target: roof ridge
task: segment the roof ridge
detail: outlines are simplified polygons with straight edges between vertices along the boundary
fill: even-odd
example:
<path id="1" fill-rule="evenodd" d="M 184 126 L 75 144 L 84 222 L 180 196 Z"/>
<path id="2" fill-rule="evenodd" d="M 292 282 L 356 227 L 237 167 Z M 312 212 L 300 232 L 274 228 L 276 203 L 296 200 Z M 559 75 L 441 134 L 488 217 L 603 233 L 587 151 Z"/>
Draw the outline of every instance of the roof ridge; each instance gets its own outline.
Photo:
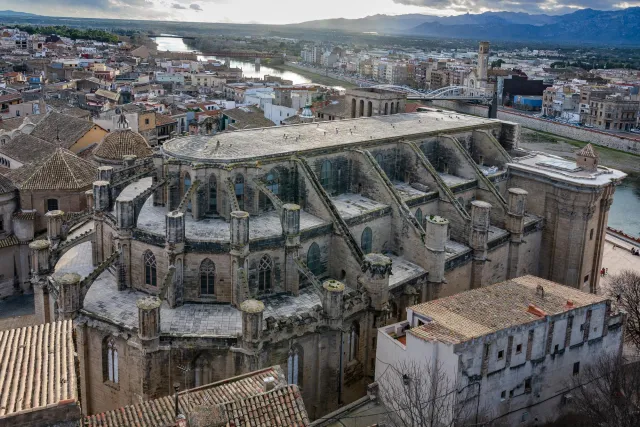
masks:
<path id="1" fill-rule="evenodd" d="M 58 147 L 60 148 L 62 161 L 63 161 L 66 167 L 69 171 L 76 185 L 79 185 L 79 182 L 75 175 L 74 170 L 73 172 L 72 168 L 67 161 L 65 154 L 67 153 L 62 152 L 62 147 Z"/>

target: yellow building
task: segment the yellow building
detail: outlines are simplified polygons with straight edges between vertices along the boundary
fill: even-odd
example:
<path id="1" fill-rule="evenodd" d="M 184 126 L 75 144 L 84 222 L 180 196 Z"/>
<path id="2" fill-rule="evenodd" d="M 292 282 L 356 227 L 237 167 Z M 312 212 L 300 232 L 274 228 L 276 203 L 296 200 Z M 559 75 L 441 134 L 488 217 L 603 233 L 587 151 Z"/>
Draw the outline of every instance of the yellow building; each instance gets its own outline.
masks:
<path id="1" fill-rule="evenodd" d="M 90 121 L 51 111 L 35 127 L 31 133 L 31 135 L 59 145 L 71 151 L 76 154 L 98 143 L 107 135 L 107 131 L 98 125 Z"/>

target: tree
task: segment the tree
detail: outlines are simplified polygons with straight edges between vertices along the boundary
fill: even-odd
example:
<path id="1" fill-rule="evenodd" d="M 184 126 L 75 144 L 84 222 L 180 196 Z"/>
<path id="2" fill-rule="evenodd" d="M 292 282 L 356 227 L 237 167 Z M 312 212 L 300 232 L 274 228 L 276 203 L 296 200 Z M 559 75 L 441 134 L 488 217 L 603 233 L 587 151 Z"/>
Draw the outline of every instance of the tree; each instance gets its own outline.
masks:
<path id="1" fill-rule="evenodd" d="M 505 62 L 501 59 L 499 59 L 495 61 L 492 61 L 490 66 L 491 66 L 492 70 L 494 68 L 501 68 L 501 65 Z"/>
<path id="2" fill-rule="evenodd" d="M 614 302 L 614 303 L 627 312 L 625 339 L 634 346 L 637 351 L 640 351 L 640 274 L 630 270 L 625 270 L 620 273 L 612 276 L 609 282 L 609 288 L 608 292 L 609 296 Z"/>
<path id="3" fill-rule="evenodd" d="M 413 361 L 387 365 L 378 381 L 380 397 L 389 410 L 385 422 L 392 426 L 401 427 L 438 427 L 453 426 L 465 420 L 475 420 L 476 413 L 479 409 L 477 403 L 479 398 L 477 383 L 458 389 L 443 367 L 441 362 L 421 364 Z"/>
<path id="4" fill-rule="evenodd" d="M 583 426 L 634 427 L 638 426 L 638 414 L 640 410 L 640 367 L 638 363 L 624 364 L 622 357 L 615 355 L 602 357 L 586 367 L 581 374 L 574 378 L 570 385 L 571 407 L 575 414 L 579 415 L 580 421 L 577 425 Z"/>

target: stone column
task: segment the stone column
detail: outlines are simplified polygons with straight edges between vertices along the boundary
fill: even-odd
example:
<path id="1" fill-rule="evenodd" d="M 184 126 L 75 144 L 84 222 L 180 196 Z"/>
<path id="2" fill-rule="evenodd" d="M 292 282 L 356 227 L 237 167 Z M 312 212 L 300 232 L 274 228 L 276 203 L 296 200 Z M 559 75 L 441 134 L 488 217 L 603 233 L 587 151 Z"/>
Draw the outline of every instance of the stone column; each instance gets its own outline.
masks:
<path id="1" fill-rule="evenodd" d="M 98 169 L 98 181 L 103 181 L 110 182 L 112 178 L 112 176 L 114 169 L 112 166 L 100 166 Z"/>
<path id="2" fill-rule="evenodd" d="M 262 337 L 264 304 L 260 301 L 251 299 L 248 299 L 240 304 L 240 309 L 242 313 L 242 338 L 245 349 L 256 349 L 259 345 Z"/>
<path id="3" fill-rule="evenodd" d="M 231 251 L 230 251 L 232 270 L 232 302 L 237 308 L 246 299 L 250 298 L 246 274 L 247 269 L 246 263 L 249 252 L 249 213 L 242 211 L 235 211 L 230 214 Z"/>
<path id="4" fill-rule="evenodd" d="M 136 304 L 138 309 L 138 315 L 139 319 L 138 326 L 138 336 L 142 345 L 146 352 L 157 350 L 159 345 L 160 331 L 161 300 L 155 296 L 148 296 L 137 300 Z"/>
<path id="5" fill-rule="evenodd" d="M 156 171 L 152 178 L 153 182 L 154 186 L 159 179 L 163 179 L 165 177 L 164 162 L 161 152 L 155 151 L 153 155 L 153 164 Z M 164 185 L 162 186 L 154 192 L 153 199 L 153 206 L 164 206 L 166 202 Z"/>
<path id="6" fill-rule="evenodd" d="M 134 166 L 137 159 L 137 156 L 133 155 L 124 155 L 123 158 L 123 165 L 125 168 L 128 167 Z"/>
<path id="7" fill-rule="evenodd" d="M 51 270 L 49 259 L 49 254 L 50 244 L 48 240 L 35 240 L 29 244 L 29 248 L 31 260 L 31 278 L 30 282 L 24 284 L 23 293 L 30 293 L 29 284 L 33 286 L 35 313 L 38 323 L 46 323 L 51 321 L 50 305 L 47 281 L 47 276 Z"/>
<path id="8" fill-rule="evenodd" d="M 392 260 L 384 255 L 375 253 L 371 253 L 366 255 L 363 261 L 362 266 L 363 275 L 359 279 L 361 286 L 363 286 L 369 294 L 371 299 L 370 304 L 374 310 L 383 310 L 388 302 L 389 277 L 392 270 Z"/>
<path id="9" fill-rule="evenodd" d="M 46 212 L 45 216 L 47 219 L 47 236 L 52 245 L 54 245 L 59 242 L 62 237 L 62 227 L 64 212 L 60 210 Z"/>
<path id="10" fill-rule="evenodd" d="M 299 295 L 299 274 L 296 262 L 300 245 L 300 206 L 295 204 L 285 204 L 282 209 L 281 216 L 281 221 L 284 237 L 285 235 L 285 270 L 284 274 L 285 284 L 285 290 L 295 295 Z"/>
<path id="11" fill-rule="evenodd" d="M 428 281 L 426 287 L 422 289 L 421 301 L 431 300 L 437 298 L 442 284 L 445 280 L 445 266 L 446 256 L 445 247 L 448 236 L 448 231 L 449 221 L 443 217 L 437 216 L 430 216 L 425 219 L 426 227 L 425 245 L 427 249 L 427 258 Z"/>
<path id="12" fill-rule="evenodd" d="M 115 212 L 116 210 L 116 219 L 118 228 L 123 229 L 130 229 L 135 227 L 135 220 L 134 201 L 132 197 L 119 196 L 116 201 Z"/>
<path id="13" fill-rule="evenodd" d="M 80 299 L 80 295 L 81 275 L 74 273 L 67 273 L 53 277 L 59 288 L 58 303 L 58 307 L 57 320 L 68 320 L 73 319 L 77 316 L 78 312 L 81 308 Z"/>
<path id="14" fill-rule="evenodd" d="M 89 210 L 93 210 L 94 207 L 93 190 L 87 190 L 86 192 L 85 190 L 85 194 L 87 206 L 88 211 Z"/>
<path id="15" fill-rule="evenodd" d="M 110 183 L 107 181 L 97 181 L 93 183 L 93 190 L 94 210 L 102 212 L 110 210 Z"/>
<path id="16" fill-rule="evenodd" d="M 487 245 L 490 220 L 490 216 L 491 204 L 483 201 L 476 200 L 471 203 L 471 230 L 469 236 L 469 245 L 473 250 L 473 256 L 472 277 L 471 288 L 477 288 L 485 285 L 483 275 L 484 268 L 487 261 Z"/>
<path id="17" fill-rule="evenodd" d="M 520 246 L 523 241 L 525 207 L 526 203 L 527 191 L 519 188 L 510 188 L 508 191 L 508 208 L 506 220 L 506 228 L 510 233 L 510 240 L 507 279 L 518 277 L 519 265 L 519 260 Z"/>
<path id="18" fill-rule="evenodd" d="M 167 297 L 169 305 L 173 308 L 182 305 L 184 292 L 183 271 L 183 260 L 185 233 L 185 214 L 179 211 L 173 211 L 166 214 L 166 240 L 165 249 L 169 263 L 175 267 L 174 276 Z"/>
<path id="19" fill-rule="evenodd" d="M 342 323 L 343 311 L 343 300 L 345 285 L 339 281 L 333 280 L 328 280 L 323 283 L 322 298 L 322 305 L 323 313 L 329 324 L 329 326 L 336 327 L 340 327 Z"/>
<path id="20" fill-rule="evenodd" d="M 180 164 L 173 162 L 169 162 L 167 166 L 168 170 L 168 174 L 167 193 L 167 202 L 166 204 L 169 212 L 170 211 L 177 209 L 179 205 L 181 200 L 180 183 Z"/>
<path id="21" fill-rule="evenodd" d="M 108 181 L 97 181 L 93 183 L 93 199 L 94 221 L 95 230 L 92 244 L 93 257 L 92 259 L 94 267 L 98 265 L 104 260 L 104 241 L 103 237 L 104 229 L 104 214 L 110 209 L 110 185 Z"/>

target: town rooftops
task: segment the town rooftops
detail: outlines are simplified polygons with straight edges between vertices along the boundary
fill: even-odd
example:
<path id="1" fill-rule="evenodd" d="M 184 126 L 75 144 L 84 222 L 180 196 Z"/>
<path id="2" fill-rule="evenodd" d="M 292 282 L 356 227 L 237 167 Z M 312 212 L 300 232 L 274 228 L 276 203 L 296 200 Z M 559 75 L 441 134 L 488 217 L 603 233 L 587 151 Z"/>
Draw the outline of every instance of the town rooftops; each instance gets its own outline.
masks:
<path id="1" fill-rule="evenodd" d="M 0 424 L 4 425 L 3 419 L 26 412 L 30 412 L 47 407 L 75 404 L 78 400 L 77 381 L 75 367 L 75 350 L 73 338 L 73 324 L 71 320 L 55 322 L 20 328 L 0 331 L 0 403 Z"/>
<path id="2" fill-rule="evenodd" d="M 170 124 L 174 123 L 177 123 L 177 119 L 168 115 L 156 113 L 156 127 Z"/>
<path id="3" fill-rule="evenodd" d="M 201 162 L 232 162 L 255 159 L 261 157 L 274 157 L 314 150 L 325 150 L 329 148 L 344 148 L 370 141 L 388 138 L 415 137 L 426 135 L 437 135 L 442 132 L 464 128 L 479 128 L 500 125 L 499 121 L 452 113 L 435 111 L 426 113 L 400 114 L 306 124 L 242 130 L 210 136 L 190 136 L 175 138 L 163 144 L 163 151 L 172 157 Z"/>
<path id="4" fill-rule="evenodd" d="M 99 126 L 90 121 L 53 111 L 46 114 L 35 127 L 31 133 L 31 135 L 50 142 L 58 144 L 65 148 L 69 148 L 73 145 L 93 128 Z"/>
<path id="5" fill-rule="evenodd" d="M 33 162 L 37 162 L 49 156 L 58 148 L 53 144 L 29 134 L 17 133 L 15 137 L 0 147 L 0 154 L 24 164 Z"/>
<path id="6" fill-rule="evenodd" d="M 122 161 L 125 155 L 134 155 L 140 158 L 146 158 L 153 154 L 151 148 L 142 135 L 128 128 L 126 129 L 118 129 L 113 131 L 106 135 L 94 153 L 95 157 L 108 160 L 113 160 Z"/>
<path id="7" fill-rule="evenodd" d="M 18 100 L 22 99 L 22 94 L 18 93 L 12 93 L 10 94 L 0 95 L 0 103 L 9 102 Z"/>
<path id="8" fill-rule="evenodd" d="M 234 120 L 236 122 L 227 124 L 230 128 L 239 130 L 271 127 L 275 126 L 274 123 L 264 117 L 264 112 L 260 109 L 254 106 L 245 106 L 222 111 L 224 115 Z"/>
<path id="9" fill-rule="evenodd" d="M 606 301 L 606 297 L 583 292 L 579 290 L 533 276 L 527 275 L 496 284 L 459 293 L 455 295 L 412 306 L 408 309 L 419 316 L 428 319 L 427 323 L 413 328 L 408 332 L 419 338 L 444 342 L 454 344 L 463 342 L 502 330 L 540 320 L 547 315 L 552 316 L 577 308 L 588 306 Z"/>
<path id="10" fill-rule="evenodd" d="M 242 427 L 291 426 L 306 426 L 310 424 L 299 389 L 296 385 L 288 385 L 286 378 L 280 367 L 276 366 L 242 375 L 179 393 L 179 412 L 187 416 L 204 405 L 206 411 L 217 410 L 222 421 L 219 425 Z M 83 425 L 87 427 L 157 427 L 174 426 L 176 418 L 173 395 L 161 398 L 86 417 Z M 265 391 L 265 381 L 272 377 L 273 389 Z"/>

